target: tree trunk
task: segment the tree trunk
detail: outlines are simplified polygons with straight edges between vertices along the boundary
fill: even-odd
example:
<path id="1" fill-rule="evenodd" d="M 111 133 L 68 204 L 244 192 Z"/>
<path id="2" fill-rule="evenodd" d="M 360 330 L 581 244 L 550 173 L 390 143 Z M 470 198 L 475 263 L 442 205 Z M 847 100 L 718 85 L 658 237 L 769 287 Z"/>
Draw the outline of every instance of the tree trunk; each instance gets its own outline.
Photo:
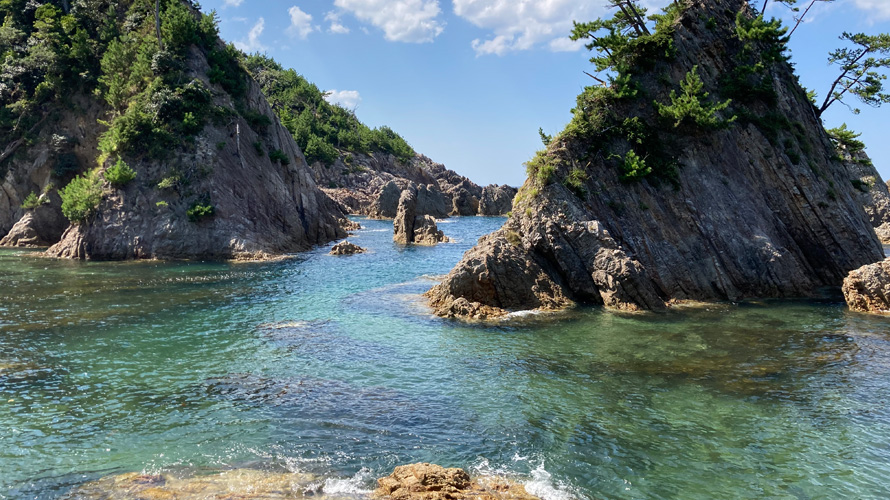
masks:
<path id="1" fill-rule="evenodd" d="M 159 50 L 163 50 L 163 46 L 161 30 L 160 11 L 160 0 L 155 0 L 155 21 Z"/>

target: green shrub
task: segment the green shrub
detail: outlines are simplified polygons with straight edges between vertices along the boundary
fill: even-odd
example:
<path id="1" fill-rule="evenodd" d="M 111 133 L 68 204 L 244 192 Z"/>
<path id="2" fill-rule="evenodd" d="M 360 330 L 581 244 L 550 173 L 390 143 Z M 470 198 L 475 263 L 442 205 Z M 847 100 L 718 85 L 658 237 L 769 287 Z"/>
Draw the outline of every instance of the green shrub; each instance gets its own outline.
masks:
<path id="1" fill-rule="evenodd" d="M 311 164 L 318 162 L 328 165 L 334 162 L 338 158 L 339 154 L 337 150 L 318 136 L 312 135 L 309 139 L 306 147 L 304 151 L 307 161 Z"/>
<path id="2" fill-rule="evenodd" d="M 105 180 L 109 182 L 113 187 L 119 188 L 124 186 L 136 178 L 136 171 L 131 168 L 126 162 L 119 158 L 115 164 L 110 167 L 108 167 L 104 173 Z"/>
<path id="3" fill-rule="evenodd" d="M 45 198 L 41 200 L 34 192 L 31 192 L 23 201 L 21 208 L 28 210 L 32 210 L 37 208 L 41 205 L 49 203 L 49 199 Z"/>
<path id="4" fill-rule="evenodd" d="M 852 179 L 851 182 L 854 188 L 865 193 L 868 193 L 874 185 L 873 182 L 867 182 L 860 179 Z"/>
<path id="5" fill-rule="evenodd" d="M 212 217 L 215 213 L 215 207 L 208 202 L 194 202 L 187 211 L 187 215 L 190 221 L 197 222 L 205 218 Z"/>
<path id="6" fill-rule="evenodd" d="M 156 202 L 156 206 L 160 208 L 165 208 L 169 206 L 169 203 L 166 201 L 163 200 Z"/>
<path id="7" fill-rule="evenodd" d="M 729 106 L 731 99 L 721 103 L 709 104 L 702 103 L 709 97 L 709 93 L 703 91 L 704 84 L 698 74 L 698 66 L 694 66 L 687 74 L 685 78 L 680 84 L 681 94 L 677 95 L 676 91 L 671 91 L 670 95 L 671 105 L 666 105 L 658 102 L 654 103 L 659 114 L 664 117 L 674 121 L 674 127 L 678 127 L 685 121 L 689 121 L 703 128 L 721 128 L 727 126 L 736 120 L 735 116 L 727 120 L 720 118 L 717 114 Z"/>
<path id="8" fill-rule="evenodd" d="M 536 153 L 535 157 L 525 163 L 526 168 L 526 172 L 529 178 L 534 180 L 537 186 L 545 186 L 549 184 L 556 172 L 556 167 L 553 163 L 553 159 L 548 155 L 546 151 L 542 150 Z"/>
<path id="9" fill-rule="evenodd" d="M 843 147 L 852 155 L 863 152 L 865 148 L 865 143 L 857 139 L 862 135 L 849 129 L 848 130 L 846 122 L 839 127 L 826 130 L 832 140 L 839 146 Z"/>
<path id="10" fill-rule="evenodd" d="M 257 154 L 262 156 L 265 152 L 261 141 L 258 140 L 253 142 L 253 146 Z"/>
<path id="11" fill-rule="evenodd" d="M 95 213 L 103 197 L 102 182 L 96 170 L 83 175 L 75 177 L 66 187 L 59 191 L 62 202 L 61 208 L 64 215 L 73 223 L 82 223 Z"/>
<path id="12" fill-rule="evenodd" d="M 290 161 L 287 155 L 280 149 L 276 149 L 269 152 L 269 156 L 272 162 L 277 162 L 283 165 L 289 165 Z"/>
<path id="13" fill-rule="evenodd" d="M 641 180 L 652 173 L 652 168 L 647 165 L 645 158 L 640 157 L 637 153 L 630 149 L 625 155 L 621 164 L 622 173 L 620 177 L 622 181 L 630 181 Z"/>
<path id="14" fill-rule="evenodd" d="M 179 176 L 169 176 L 161 180 L 157 186 L 158 189 L 163 190 L 169 189 L 173 188 L 179 184 L 180 178 Z"/>
<path id="15" fill-rule="evenodd" d="M 579 168 L 573 168 L 564 181 L 564 185 L 580 196 L 583 196 L 586 192 L 586 183 L 589 178 L 588 174 L 583 170 Z"/>

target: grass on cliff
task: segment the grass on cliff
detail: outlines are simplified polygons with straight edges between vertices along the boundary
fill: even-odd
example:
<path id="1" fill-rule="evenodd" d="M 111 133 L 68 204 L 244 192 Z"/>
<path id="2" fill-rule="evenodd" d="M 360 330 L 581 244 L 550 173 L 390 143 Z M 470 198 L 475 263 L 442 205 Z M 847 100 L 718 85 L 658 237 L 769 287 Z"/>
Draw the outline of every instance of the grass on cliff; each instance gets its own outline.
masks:
<path id="1" fill-rule="evenodd" d="M 61 208 L 63 215 L 73 223 L 83 223 L 94 214 L 102 200 L 103 196 L 102 181 L 96 169 L 88 173 L 75 177 L 69 184 L 59 191 L 62 202 Z"/>

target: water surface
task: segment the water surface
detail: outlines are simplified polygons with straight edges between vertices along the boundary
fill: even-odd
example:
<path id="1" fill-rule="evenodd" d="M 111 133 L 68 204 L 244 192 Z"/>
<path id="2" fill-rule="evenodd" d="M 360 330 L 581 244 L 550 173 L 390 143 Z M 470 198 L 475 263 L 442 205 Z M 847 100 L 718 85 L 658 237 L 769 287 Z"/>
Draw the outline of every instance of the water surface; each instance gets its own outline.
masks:
<path id="1" fill-rule="evenodd" d="M 482 235 L 504 223 L 501 218 L 454 218 L 440 227 L 459 242 L 430 248 L 402 248 L 391 244 L 391 222 L 360 220 L 367 227 L 350 240 L 372 251 L 365 255 L 332 258 L 325 247 L 285 262 L 258 264 L 200 263 L 82 263 L 41 259 L 28 252 L 0 251 L 0 498 L 53 498 L 86 481 L 121 472 L 202 472 L 240 467 L 284 469 L 346 479 L 357 495 L 398 464 L 424 461 L 516 476 L 547 499 L 890 498 L 890 320 L 849 313 L 839 301 L 770 301 L 681 309 L 665 314 L 621 315 L 590 308 L 555 317 L 532 316 L 495 326 L 474 326 L 433 318 L 419 298 Z"/>

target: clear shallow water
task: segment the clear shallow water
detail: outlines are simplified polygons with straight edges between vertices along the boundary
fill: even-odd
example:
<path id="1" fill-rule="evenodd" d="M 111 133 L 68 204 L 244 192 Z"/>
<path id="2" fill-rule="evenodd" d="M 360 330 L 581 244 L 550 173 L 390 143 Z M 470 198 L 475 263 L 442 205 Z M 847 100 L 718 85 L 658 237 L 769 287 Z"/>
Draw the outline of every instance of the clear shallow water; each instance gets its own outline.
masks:
<path id="1" fill-rule="evenodd" d="M 362 220 L 367 228 L 349 239 L 372 250 L 367 256 L 330 257 L 323 248 L 287 262 L 264 264 L 174 263 L 79 263 L 44 260 L 24 252 L 0 251 L 0 498 L 57 498 L 73 486 L 106 475 L 127 472 L 202 471 L 241 467 L 282 468 L 347 479 L 330 488 L 360 493 L 398 464 L 422 461 L 515 475 L 547 499 L 644 498 L 890 498 L 890 320 L 848 313 L 840 302 L 762 302 L 680 310 L 658 315 L 619 315 L 588 308 L 555 318 L 530 317 L 495 327 L 470 326 L 432 318 L 417 295 L 432 286 L 431 276 L 445 274 L 478 237 L 499 227 L 503 218 L 461 218 L 441 225 L 459 244 L 402 249 L 391 244 L 391 223 Z"/>

